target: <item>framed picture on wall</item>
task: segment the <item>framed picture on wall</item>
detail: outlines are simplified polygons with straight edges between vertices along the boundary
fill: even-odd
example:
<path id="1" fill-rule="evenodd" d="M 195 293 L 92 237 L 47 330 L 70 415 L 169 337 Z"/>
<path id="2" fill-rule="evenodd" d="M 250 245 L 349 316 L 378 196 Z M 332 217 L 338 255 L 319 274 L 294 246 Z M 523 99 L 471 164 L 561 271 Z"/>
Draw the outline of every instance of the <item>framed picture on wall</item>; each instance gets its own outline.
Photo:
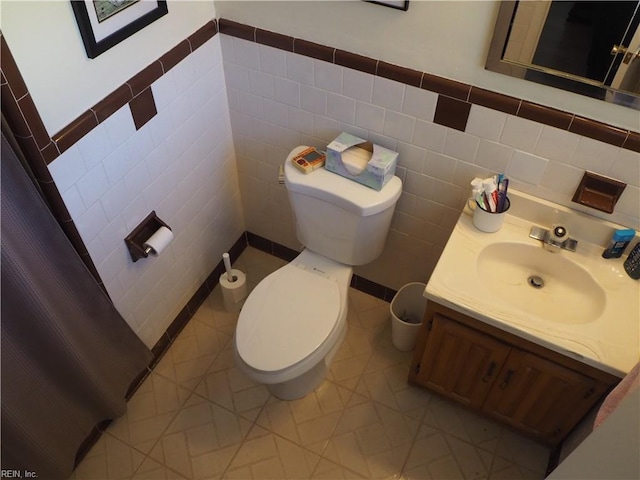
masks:
<path id="1" fill-rule="evenodd" d="M 374 3 L 401 10 L 407 11 L 409 6 L 409 0 L 365 0 L 370 3 Z"/>
<path id="2" fill-rule="evenodd" d="M 165 0 L 71 0 L 71 4 L 88 57 L 93 59 L 169 12 Z"/>

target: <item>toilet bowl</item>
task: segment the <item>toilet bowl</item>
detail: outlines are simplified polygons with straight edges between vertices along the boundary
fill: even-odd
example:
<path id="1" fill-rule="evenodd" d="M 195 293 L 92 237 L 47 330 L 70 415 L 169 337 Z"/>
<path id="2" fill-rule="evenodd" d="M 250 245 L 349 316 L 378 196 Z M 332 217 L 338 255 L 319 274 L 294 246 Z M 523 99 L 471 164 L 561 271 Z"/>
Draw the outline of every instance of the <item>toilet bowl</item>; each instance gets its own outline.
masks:
<path id="1" fill-rule="evenodd" d="M 256 286 L 244 304 L 239 317 L 234 338 L 234 350 L 236 362 L 242 371 L 255 381 L 267 385 L 272 394 L 281 399 L 290 400 L 303 397 L 319 385 L 326 375 L 332 360 L 345 337 L 347 329 L 348 289 L 352 275 L 352 268 L 329 259 L 308 250 L 304 251 L 290 263 L 272 273 Z"/>
<path id="2" fill-rule="evenodd" d="M 295 221 L 297 238 L 306 247 L 292 262 L 268 276 L 254 288 L 246 300 L 240 313 L 234 337 L 234 350 L 236 365 L 252 379 L 267 386 L 276 397 L 287 400 L 301 398 L 314 389 L 323 381 L 334 357 L 345 337 L 347 328 L 348 290 L 352 275 L 352 266 L 366 264 L 374 260 L 382 253 L 396 203 L 401 194 L 402 186 L 401 180 L 394 176 L 379 192 L 321 168 L 306 175 L 292 164 L 292 159 L 307 146 L 299 146 L 292 150 L 285 162 L 284 171 L 285 183 Z"/>

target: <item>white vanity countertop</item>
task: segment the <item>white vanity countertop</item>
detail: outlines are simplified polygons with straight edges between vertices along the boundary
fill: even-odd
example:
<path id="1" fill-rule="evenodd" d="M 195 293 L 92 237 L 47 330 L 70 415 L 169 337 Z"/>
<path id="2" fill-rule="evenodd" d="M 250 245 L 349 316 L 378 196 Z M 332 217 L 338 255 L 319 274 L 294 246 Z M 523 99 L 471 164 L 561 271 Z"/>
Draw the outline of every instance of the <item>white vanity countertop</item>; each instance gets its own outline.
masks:
<path id="1" fill-rule="evenodd" d="M 605 242 L 601 241 L 613 231 L 614 225 L 542 200 L 542 210 L 538 209 L 538 199 L 518 192 L 510 192 L 513 215 L 506 215 L 505 223 L 497 233 L 482 233 L 474 227 L 470 210 L 465 208 L 456 225 L 424 292 L 425 297 L 452 309 L 619 377 L 624 376 L 637 363 L 640 356 L 640 282 L 629 277 L 623 269 L 624 256 L 618 259 L 603 259 L 601 256 Z M 526 245 L 543 249 L 542 242 L 529 238 L 530 227 L 534 225 L 549 229 L 559 218 L 569 230 L 569 235 L 579 241 L 576 252 L 562 251 L 556 253 L 544 252 L 543 254 L 564 256 L 598 284 L 604 293 L 602 307 L 592 319 L 582 315 L 570 315 L 578 310 L 545 292 L 544 287 L 538 291 L 526 284 L 526 277 L 522 281 L 522 293 L 558 309 L 567 315 L 558 315 L 566 320 L 552 320 L 518 307 L 517 302 L 510 302 L 495 288 L 497 284 L 481 277 L 478 259 L 484 248 L 492 244 L 504 242 Z M 541 218 L 548 218 L 548 223 L 535 223 Z"/>

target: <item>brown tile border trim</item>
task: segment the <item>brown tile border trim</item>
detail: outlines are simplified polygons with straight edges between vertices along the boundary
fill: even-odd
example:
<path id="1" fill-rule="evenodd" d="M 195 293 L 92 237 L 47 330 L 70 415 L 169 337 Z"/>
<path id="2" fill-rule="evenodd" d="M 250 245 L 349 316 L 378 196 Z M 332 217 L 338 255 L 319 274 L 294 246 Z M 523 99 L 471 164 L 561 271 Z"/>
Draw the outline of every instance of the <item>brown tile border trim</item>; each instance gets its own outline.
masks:
<path id="1" fill-rule="evenodd" d="M 218 20 L 219 26 L 219 32 L 222 33 L 228 34 L 232 36 L 255 42 L 256 40 L 256 34 L 257 28 L 222 18 Z M 267 32 L 273 35 L 279 35 L 271 32 Z"/>
<path id="2" fill-rule="evenodd" d="M 208 22 L 187 38 L 189 42 L 192 53 L 201 46 L 218 33 L 218 26 L 216 21 L 214 20 Z"/>
<path id="3" fill-rule="evenodd" d="M 27 94 L 17 101 L 18 106 L 22 113 L 26 122 L 29 126 L 30 131 L 34 138 L 39 149 L 45 148 L 51 141 L 37 109 L 30 94 Z"/>
<path id="4" fill-rule="evenodd" d="M 8 81 L 1 84 L 2 109 L 2 113 L 11 123 L 13 132 L 16 136 L 25 137 L 31 136 L 31 132 L 18 103 L 15 99 Z"/>
<path id="5" fill-rule="evenodd" d="M 334 55 L 335 49 L 326 46 L 300 39 L 293 39 L 293 52 L 298 54 L 316 59 L 325 61 L 330 63 L 334 63 Z"/>
<path id="6" fill-rule="evenodd" d="M 99 123 L 102 123 L 122 107 L 126 105 L 133 98 L 132 89 L 126 82 L 96 104 L 91 109 L 94 113 Z"/>
<path id="7" fill-rule="evenodd" d="M 416 87 L 421 87 L 424 76 L 423 72 L 421 72 L 391 64 L 382 61 L 378 61 L 376 75 Z"/>
<path id="8" fill-rule="evenodd" d="M 640 134 L 635 132 L 629 132 L 629 134 L 623 145 L 624 148 L 632 150 L 640 153 Z"/>
<path id="9" fill-rule="evenodd" d="M 475 104 L 513 115 L 517 114 L 521 104 L 522 100 L 512 97 L 476 87 L 471 87 L 469 98 L 470 103 Z"/>
<path id="10" fill-rule="evenodd" d="M 623 146 L 630 132 L 622 129 L 607 125 L 597 125 L 592 121 L 588 119 L 576 116 L 575 115 L 569 129 L 571 132 L 620 147 Z"/>
<path id="11" fill-rule="evenodd" d="M 54 140 L 59 152 L 61 153 L 65 151 L 77 142 L 99 124 L 99 122 L 93 110 L 87 110 L 68 125 L 57 134 Z"/>
<path id="12" fill-rule="evenodd" d="M 548 125 L 564 130 L 568 130 L 571 124 L 573 117 L 571 114 L 552 108 L 543 106 L 527 101 L 522 101 L 520 108 L 518 112 L 518 116 L 524 118 L 540 123 Z"/>
<path id="13" fill-rule="evenodd" d="M 436 76 L 428 73 L 424 73 L 421 88 L 423 89 L 432 91 L 436 93 L 452 97 L 461 100 L 468 100 L 471 89 L 470 85 Z"/>
<path id="14" fill-rule="evenodd" d="M 335 54 L 334 63 L 338 65 L 348 67 L 358 71 L 375 75 L 377 70 L 378 61 L 373 59 L 342 50 L 336 49 Z"/>
<path id="15" fill-rule="evenodd" d="M 119 109 L 133 101 L 155 81 L 218 33 L 218 24 L 216 19 L 208 22 L 191 35 L 143 69 L 96 104 L 83 113 L 68 125 L 51 137 L 60 154 L 72 146 L 99 124 L 103 122 Z M 52 158 L 48 163 L 56 159 Z"/>
<path id="16" fill-rule="evenodd" d="M 564 130 L 630 150 L 640 152 L 640 133 L 615 127 L 595 120 L 580 117 L 574 114 L 452 80 L 441 77 L 425 72 L 420 72 L 334 48 L 311 43 L 306 40 L 271 32 L 220 17 L 218 21 L 222 33 L 258 43 L 289 51 L 288 45 L 293 45 L 296 53 L 386 78 L 434 92 L 442 95 L 489 108 Z M 297 48 L 296 45 L 313 45 L 313 48 Z"/>
<path id="17" fill-rule="evenodd" d="M 187 56 L 191 53 L 190 46 L 188 40 L 184 40 L 170 50 L 159 58 L 158 61 L 160 64 L 164 73 L 166 73 L 175 66 Z"/>
<path id="18" fill-rule="evenodd" d="M 294 46 L 293 38 L 273 32 L 257 29 L 255 34 L 257 43 L 269 46 L 283 50 L 293 52 Z"/>
<path id="19" fill-rule="evenodd" d="M 129 80 L 126 82 L 129 86 L 134 97 L 139 94 L 147 88 L 164 74 L 163 66 L 160 61 L 156 61 L 145 68 Z"/>

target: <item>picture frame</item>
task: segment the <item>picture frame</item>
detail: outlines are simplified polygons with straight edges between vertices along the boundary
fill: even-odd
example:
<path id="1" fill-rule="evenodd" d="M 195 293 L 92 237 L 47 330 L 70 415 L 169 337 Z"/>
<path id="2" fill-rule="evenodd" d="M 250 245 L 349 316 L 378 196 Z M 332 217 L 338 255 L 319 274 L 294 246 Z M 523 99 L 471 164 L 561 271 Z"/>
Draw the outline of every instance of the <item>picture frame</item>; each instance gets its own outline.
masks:
<path id="1" fill-rule="evenodd" d="M 93 59 L 152 23 L 168 13 L 166 0 L 70 0 L 71 4 L 85 49 L 88 57 Z"/>
<path id="2" fill-rule="evenodd" d="M 405 11 L 407 11 L 409 7 L 409 0 L 365 0 L 371 3 L 373 3 Z"/>

